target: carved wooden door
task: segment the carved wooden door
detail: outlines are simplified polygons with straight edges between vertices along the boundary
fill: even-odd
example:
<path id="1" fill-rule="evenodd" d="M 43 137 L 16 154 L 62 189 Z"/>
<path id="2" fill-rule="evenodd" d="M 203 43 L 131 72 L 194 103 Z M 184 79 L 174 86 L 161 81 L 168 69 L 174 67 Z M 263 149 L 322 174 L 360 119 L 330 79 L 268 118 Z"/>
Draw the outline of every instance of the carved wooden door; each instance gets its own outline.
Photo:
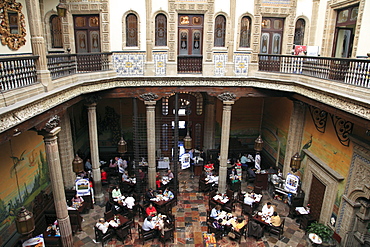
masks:
<path id="1" fill-rule="evenodd" d="M 310 191 L 309 197 L 309 201 L 308 203 L 310 204 L 311 214 L 312 218 L 318 221 L 320 217 L 322 206 L 322 205 L 324 198 L 326 187 L 321 181 L 314 176 L 313 175 Z"/>
<path id="2" fill-rule="evenodd" d="M 100 23 L 98 15 L 83 15 L 79 16 L 75 15 L 74 18 L 74 27 L 75 37 L 76 53 L 84 53 L 99 52 L 101 51 L 100 44 Z"/>

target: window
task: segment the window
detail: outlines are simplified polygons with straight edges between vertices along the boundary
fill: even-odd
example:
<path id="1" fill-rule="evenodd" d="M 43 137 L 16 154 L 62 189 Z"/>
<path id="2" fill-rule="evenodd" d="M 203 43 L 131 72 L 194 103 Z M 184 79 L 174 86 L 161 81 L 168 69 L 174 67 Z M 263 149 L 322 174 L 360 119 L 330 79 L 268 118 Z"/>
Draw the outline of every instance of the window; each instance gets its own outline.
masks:
<path id="1" fill-rule="evenodd" d="M 302 45 L 304 44 L 304 40 L 305 24 L 305 20 L 301 19 L 298 19 L 296 23 L 295 29 L 294 42 L 295 45 Z"/>
<path id="2" fill-rule="evenodd" d="M 167 19 L 165 15 L 163 14 L 159 14 L 156 16 L 155 23 L 155 46 L 166 46 L 167 44 Z"/>
<path id="3" fill-rule="evenodd" d="M 138 46 L 138 25 L 137 16 L 133 14 L 129 14 L 126 18 L 126 46 Z"/>
<path id="4" fill-rule="evenodd" d="M 50 18 L 50 24 L 51 38 L 51 42 L 52 48 L 63 48 L 62 34 L 61 23 L 60 18 L 56 15 L 52 15 Z"/>
<path id="5" fill-rule="evenodd" d="M 250 17 L 245 17 L 247 16 L 243 17 L 241 21 L 240 32 L 240 47 L 249 48 L 250 46 L 251 28 L 251 22 Z"/>
<path id="6" fill-rule="evenodd" d="M 214 40 L 214 46 L 217 47 L 225 47 L 225 38 L 226 24 L 226 20 L 224 16 L 220 15 L 216 17 L 215 21 Z"/>

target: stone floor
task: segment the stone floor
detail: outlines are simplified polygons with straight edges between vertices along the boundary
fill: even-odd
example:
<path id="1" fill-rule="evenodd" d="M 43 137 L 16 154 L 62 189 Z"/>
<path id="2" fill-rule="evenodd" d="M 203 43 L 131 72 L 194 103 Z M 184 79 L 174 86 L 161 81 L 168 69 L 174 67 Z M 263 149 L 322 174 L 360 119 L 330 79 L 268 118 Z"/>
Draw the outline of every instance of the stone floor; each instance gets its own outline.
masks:
<path id="1" fill-rule="evenodd" d="M 198 193 L 198 177 L 190 178 L 191 173 L 187 170 L 182 170 L 179 175 L 179 189 L 178 204 L 173 208 L 173 212 L 176 217 L 176 225 L 175 238 L 173 243 L 167 242 L 167 246 L 203 246 L 202 239 L 202 233 L 207 231 L 206 223 L 206 211 L 208 208 L 208 193 Z M 267 234 L 259 240 L 249 237 L 246 240 L 243 236 L 240 244 L 228 238 L 227 236 L 218 241 L 219 246 L 248 246 L 252 247 L 259 246 L 267 246 L 280 247 L 284 246 L 299 247 L 307 246 L 306 234 L 301 230 L 296 222 L 288 217 L 286 218 L 284 233 L 279 241 L 275 235 L 270 236 Z M 94 231 L 93 227 L 97 220 L 104 215 L 105 207 L 97 205 L 89 213 L 83 215 L 84 219 L 81 233 L 77 233 L 74 237 L 74 246 L 80 247 L 98 246 L 102 244 L 94 242 Z M 132 230 L 132 239 L 126 239 L 124 243 L 115 239 L 113 239 L 105 245 L 109 247 L 138 246 L 163 246 L 157 239 L 151 241 L 147 241 L 143 244 L 138 238 L 137 228 Z M 288 212 L 288 207 L 283 202 L 271 199 L 268 193 L 264 192 L 260 208 L 265 201 L 271 201 L 276 207 L 276 211 L 282 216 L 287 216 Z M 242 190 L 247 191 L 253 189 L 253 184 L 242 183 Z M 134 221 L 142 223 L 144 221 L 137 216 Z M 235 214 L 240 214 L 241 210 L 236 208 Z M 105 188 L 105 193 L 107 197 L 107 188 Z"/>

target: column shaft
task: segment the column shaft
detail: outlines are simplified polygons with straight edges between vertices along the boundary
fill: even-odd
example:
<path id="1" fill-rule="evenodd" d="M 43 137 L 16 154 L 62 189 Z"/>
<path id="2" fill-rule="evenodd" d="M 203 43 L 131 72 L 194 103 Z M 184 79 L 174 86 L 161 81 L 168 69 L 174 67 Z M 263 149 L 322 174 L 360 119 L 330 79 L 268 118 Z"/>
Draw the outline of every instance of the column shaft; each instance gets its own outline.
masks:
<path id="1" fill-rule="evenodd" d="M 67 207 L 65 194 L 64 187 L 59 185 L 63 184 L 61 167 L 60 163 L 58 146 L 57 141 L 57 135 L 61 128 L 57 127 L 51 131 L 47 133 L 43 133 L 45 146 L 46 156 L 49 168 L 50 178 L 52 186 L 53 196 L 57 218 L 59 225 L 61 233 L 61 237 L 62 243 L 64 247 L 73 247 L 73 242 L 72 231 L 69 217 Z"/>
<path id="2" fill-rule="evenodd" d="M 58 143 L 60 154 L 60 158 L 63 176 L 64 187 L 69 189 L 74 186 L 75 179 L 75 175 L 73 171 L 72 162 L 74 158 L 73 146 L 71 128 L 69 114 L 66 112 L 60 120 L 60 125 L 62 129 L 59 134 Z"/>
<path id="3" fill-rule="evenodd" d="M 234 101 L 224 101 L 222 120 L 221 144 L 220 153 L 219 179 L 219 186 L 218 191 L 221 193 L 225 193 L 227 188 L 226 189 L 227 173 L 227 161 L 228 157 L 229 141 L 230 129 L 232 104 L 234 104 Z"/>
<path id="4" fill-rule="evenodd" d="M 290 170 L 290 164 L 291 158 L 295 153 L 300 151 L 303 135 L 305 119 L 305 115 L 306 109 L 305 105 L 301 102 L 297 101 L 294 101 L 293 111 L 291 116 L 288 135 L 286 148 L 286 152 L 284 162 L 283 172 L 284 178 Z"/>
<path id="5" fill-rule="evenodd" d="M 27 8 L 28 22 L 30 30 L 32 51 L 33 55 L 38 55 L 39 57 L 36 62 L 37 73 L 38 75 L 38 79 L 43 85 L 47 91 L 53 90 L 53 86 L 51 78 L 50 73 L 47 66 L 46 49 L 45 48 L 46 46 L 43 34 L 43 27 L 41 19 L 40 8 L 40 4 L 39 0 L 27 0 L 26 3 Z"/>
<path id="6" fill-rule="evenodd" d="M 204 144 L 203 144 L 205 151 L 210 149 L 214 149 L 215 147 L 215 98 L 213 97 L 208 96 L 206 101 L 205 110 L 204 115 L 205 113 L 204 128 Z"/>
<path id="7" fill-rule="evenodd" d="M 94 182 L 94 191 L 95 203 L 102 205 L 104 202 L 104 196 L 102 192 L 101 178 L 100 167 L 99 155 L 98 142 L 97 126 L 96 113 L 96 103 L 95 103 L 88 105 L 88 120 L 89 130 L 90 148 L 92 167 L 92 171 Z"/>
<path id="8" fill-rule="evenodd" d="M 147 135 L 148 157 L 148 165 L 149 163 L 148 172 L 148 184 L 150 188 L 155 188 L 156 186 L 155 180 L 156 170 L 155 148 L 155 137 L 156 139 L 155 132 L 155 109 L 156 101 L 145 101 L 147 118 Z"/>

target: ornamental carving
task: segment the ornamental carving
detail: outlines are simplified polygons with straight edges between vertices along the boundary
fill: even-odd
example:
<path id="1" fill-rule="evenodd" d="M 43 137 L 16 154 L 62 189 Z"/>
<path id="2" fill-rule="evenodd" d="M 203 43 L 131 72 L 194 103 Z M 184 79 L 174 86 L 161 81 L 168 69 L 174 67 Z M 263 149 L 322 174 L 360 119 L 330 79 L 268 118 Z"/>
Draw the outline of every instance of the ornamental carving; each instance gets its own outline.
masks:
<path id="1" fill-rule="evenodd" d="M 1 41 L 2 45 L 6 45 L 12 50 L 18 50 L 21 46 L 25 45 L 26 41 L 25 36 L 26 36 L 25 21 L 25 17 L 21 11 L 22 7 L 21 3 L 18 3 L 13 0 L 2 0 L 0 3 L 0 31 Z"/>
<path id="2" fill-rule="evenodd" d="M 158 95 L 157 95 L 153 93 L 148 93 L 140 95 L 141 98 L 146 101 L 152 101 L 158 98 Z"/>
<path id="3" fill-rule="evenodd" d="M 311 106 L 309 107 L 310 113 L 316 128 L 319 132 L 324 133 L 325 133 L 325 131 L 327 120 L 328 113 L 325 111 L 313 106 Z"/>
<path id="4" fill-rule="evenodd" d="M 232 93 L 228 92 L 224 92 L 226 93 L 223 93 L 217 96 L 217 98 L 221 100 L 222 101 L 231 101 L 236 99 L 236 95 Z"/>
<path id="5" fill-rule="evenodd" d="M 348 147 L 350 142 L 349 136 L 352 132 L 353 127 L 353 123 L 337 116 L 332 115 L 332 119 L 336 134 L 341 144 Z"/>
<path id="6" fill-rule="evenodd" d="M 90 95 L 86 96 L 85 101 L 86 99 L 87 104 L 94 104 L 98 102 L 101 98 L 101 97 L 95 94 Z"/>
<path id="7" fill-rule="evenodd" d="M 56 127 L 58 127 L 60 121 L 60 117 L 57 115 L 53 115 L 55 116 L 51 117 L 45 125 L 45 129 L 50 131 L 51 130 L 55 128 Z"/>

